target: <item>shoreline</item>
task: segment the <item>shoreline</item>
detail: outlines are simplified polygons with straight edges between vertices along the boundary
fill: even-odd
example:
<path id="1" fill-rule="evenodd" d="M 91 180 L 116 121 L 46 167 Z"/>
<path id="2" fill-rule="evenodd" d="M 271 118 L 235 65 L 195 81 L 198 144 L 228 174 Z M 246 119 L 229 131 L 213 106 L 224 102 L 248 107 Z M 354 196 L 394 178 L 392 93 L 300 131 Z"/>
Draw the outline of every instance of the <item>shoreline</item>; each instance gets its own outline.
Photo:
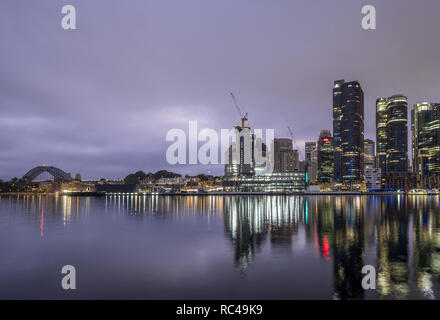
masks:
<path id="1" fill-rule="evenodd" d="M 305 191 L 303 192 L 228 192 L 215 192 L 193 193 L 149 193 L 145 192 L 129 193 L 113 193 L 91 192 L 71 192 L 67 193 L 57 192 L 50 193 L 18 192 L 12 192 L 0 193 L 0 197 L 3 196 L 57 196 L 82 197 L 125 196 L 270 196 L 274 195 L 295 196 L 332 196 L 355 195 L 359 196 L 384 195 L 396 195 L 419 196 L 440 196 L 439 194 L 417 194 L 405 192 L 392 192 L 388 191 L 384 192 L 358 192 L 354 191 L 316 192 L 309 192 Z"/>

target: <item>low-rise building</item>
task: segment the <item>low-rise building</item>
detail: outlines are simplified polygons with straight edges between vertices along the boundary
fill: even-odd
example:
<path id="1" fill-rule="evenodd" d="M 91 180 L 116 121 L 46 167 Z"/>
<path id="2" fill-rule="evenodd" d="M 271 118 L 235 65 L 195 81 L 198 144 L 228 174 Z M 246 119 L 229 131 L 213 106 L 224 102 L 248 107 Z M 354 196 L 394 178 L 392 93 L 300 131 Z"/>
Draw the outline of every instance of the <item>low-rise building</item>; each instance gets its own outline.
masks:
<path id="1" fill-rule="evenodd" d="M 304 191 L 305 187 L 305 172 L 294 172 L 292 173 L 274 173 L 256 176 L 225 177 L 224 182 L 224 190 L 227 191 L 250 192 L 297 192 Z"/>
<path id="2" fill-rule="evenodd" d="M 381 188 L 381 182 L 382 178 L 381 173 L 381 169 L 379 168 L 373 168 L 369 167 L 371 168 L 366 168 L 364 169 L 365 177 L 366 189 L 370 191 L 375 190 L 380 190 Z"/>
<path id="3" fill-rule="evenodd" d="M 97 192 L 116 193 L 134 193 L 139 191 L 139 186 L 135 184 L 97 184 L 96 186 L 95 184 L 95 189 Z"/>
<path id="4" fill-rule="evenodd" d="M 181 185 L 184 183 L 184 179 L 181 177 L 173 177 L 171 178 L 161 178 L 156 181 L 156 184 L 159 185 Z"/>
<path id="5" fill-rule="evenodd" d="M 93 184 L 82 182 L 81 181 L 76 179 L 69 182 L 65 182 L 61 184 L 61 191 L 64 192 L 94 192 L 95 190 L 95 185 Z"/>
<path id="6" fill-rule="evenodd" d="M 416 175 L 412 173 L 404 172 L 393 172 L 391 173 L 386 173 L 382 175 L 382 184 L 383 188 L 389 189 L 400 190 L 409 190 L 417 187 L 417 182 Z"/>

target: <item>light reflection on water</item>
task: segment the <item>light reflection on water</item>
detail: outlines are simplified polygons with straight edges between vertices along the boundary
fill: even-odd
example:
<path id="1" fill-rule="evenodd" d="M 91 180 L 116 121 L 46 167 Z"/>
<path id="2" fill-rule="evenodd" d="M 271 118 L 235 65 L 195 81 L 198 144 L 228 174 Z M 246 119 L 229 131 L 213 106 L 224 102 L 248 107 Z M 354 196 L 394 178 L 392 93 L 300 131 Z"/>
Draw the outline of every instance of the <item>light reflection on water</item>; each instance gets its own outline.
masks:
<path id="1" fill-rule="evenodd" d="M 93 298 L 241 298 L 398 299 L 420 298 L 438 299 L 440 286 L 440 260 L 439 197 L 434 196 L 148 196 L 68 197 L 27 195 L 23 196 L 0 196 L 0 255 L 4 258 L 0 264 L 0 298 L 30 297 Z M 88 290 L 79 290 L 72 296 L 67 297 L 54 283 L 59 275 L 45 275 L 45 270 L 58 270 L 59 266 L 69 259 L 74 260 L 81 270 L 88 270 L 87 278 L 116 283 L 117 290 L 112 291 L 110 284 L 83 283 L 82 288 L 90 286 Z M 363 275 L 360 270 L 367 263 L 377 268 L 377 291 L 363 291 L 361 284 Z M 104 272 L 98 265 L 105 262 L 106 266 Z M 29 285 L 33 283 L 42 284 L 41 288 Z M 50 260 L 41 259 L 46 255 L 52 255 Z M 25 272 L 28 277 L 22 278 L 19 272 Z M 44 281 L 50 281 L 51 285 L 44 285 Z"/>

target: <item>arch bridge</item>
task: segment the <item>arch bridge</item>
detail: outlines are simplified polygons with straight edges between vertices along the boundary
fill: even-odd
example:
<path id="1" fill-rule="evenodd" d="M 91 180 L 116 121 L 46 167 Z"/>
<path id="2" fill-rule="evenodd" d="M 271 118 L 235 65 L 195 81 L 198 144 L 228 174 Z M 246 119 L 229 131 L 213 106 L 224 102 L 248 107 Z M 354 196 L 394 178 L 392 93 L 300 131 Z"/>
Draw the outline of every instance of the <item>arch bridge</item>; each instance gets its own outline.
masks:
<path id="1" fill-rule="evenodd" d="M 47 172 L 52 175 L 55 179 L 66 180 L 70 180 L 70 175 L 62 170 L 58 168 L 52 166 L 48 166 L 42 165 L 43 166 L 38 166 L 28 171 L 23 177 L 23 179 L 28 179 L 33 180 L 41 174 L 45 172 Z"/>

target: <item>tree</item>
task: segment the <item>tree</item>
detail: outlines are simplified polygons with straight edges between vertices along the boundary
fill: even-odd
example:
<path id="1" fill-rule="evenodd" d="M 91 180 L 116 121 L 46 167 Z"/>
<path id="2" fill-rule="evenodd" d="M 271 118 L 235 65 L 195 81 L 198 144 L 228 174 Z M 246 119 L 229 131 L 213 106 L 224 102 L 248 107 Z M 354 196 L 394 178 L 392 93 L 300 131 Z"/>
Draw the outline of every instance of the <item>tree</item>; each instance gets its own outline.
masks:
<path id="1" fill-rule="evenodd" d="M 158 170 L 154 175 L 154 179 L 157 180 L 163 178 L 172 178 L 181 177 L 181 175 L 176 173 L 170 172 L 166 170 Z"/>
<path id="2" fill-rule="evenodd" d="M 129 174 L 129 175 L 125 177 L 124 182 L 126 184 L 138 184 L 139 182 L 139 181 L 138 177 L 134 174 Z"/>
<path id="3" fill-rule="evenodd" d="M 143 180 L 149 177 L 152 177 L 153 175 L 154 174 L 150 173 L 147 174 L 140 170 L 138 171 L 130 174 L 124 178 L 124 182 L 127 184 L 138 184 Z"/>

